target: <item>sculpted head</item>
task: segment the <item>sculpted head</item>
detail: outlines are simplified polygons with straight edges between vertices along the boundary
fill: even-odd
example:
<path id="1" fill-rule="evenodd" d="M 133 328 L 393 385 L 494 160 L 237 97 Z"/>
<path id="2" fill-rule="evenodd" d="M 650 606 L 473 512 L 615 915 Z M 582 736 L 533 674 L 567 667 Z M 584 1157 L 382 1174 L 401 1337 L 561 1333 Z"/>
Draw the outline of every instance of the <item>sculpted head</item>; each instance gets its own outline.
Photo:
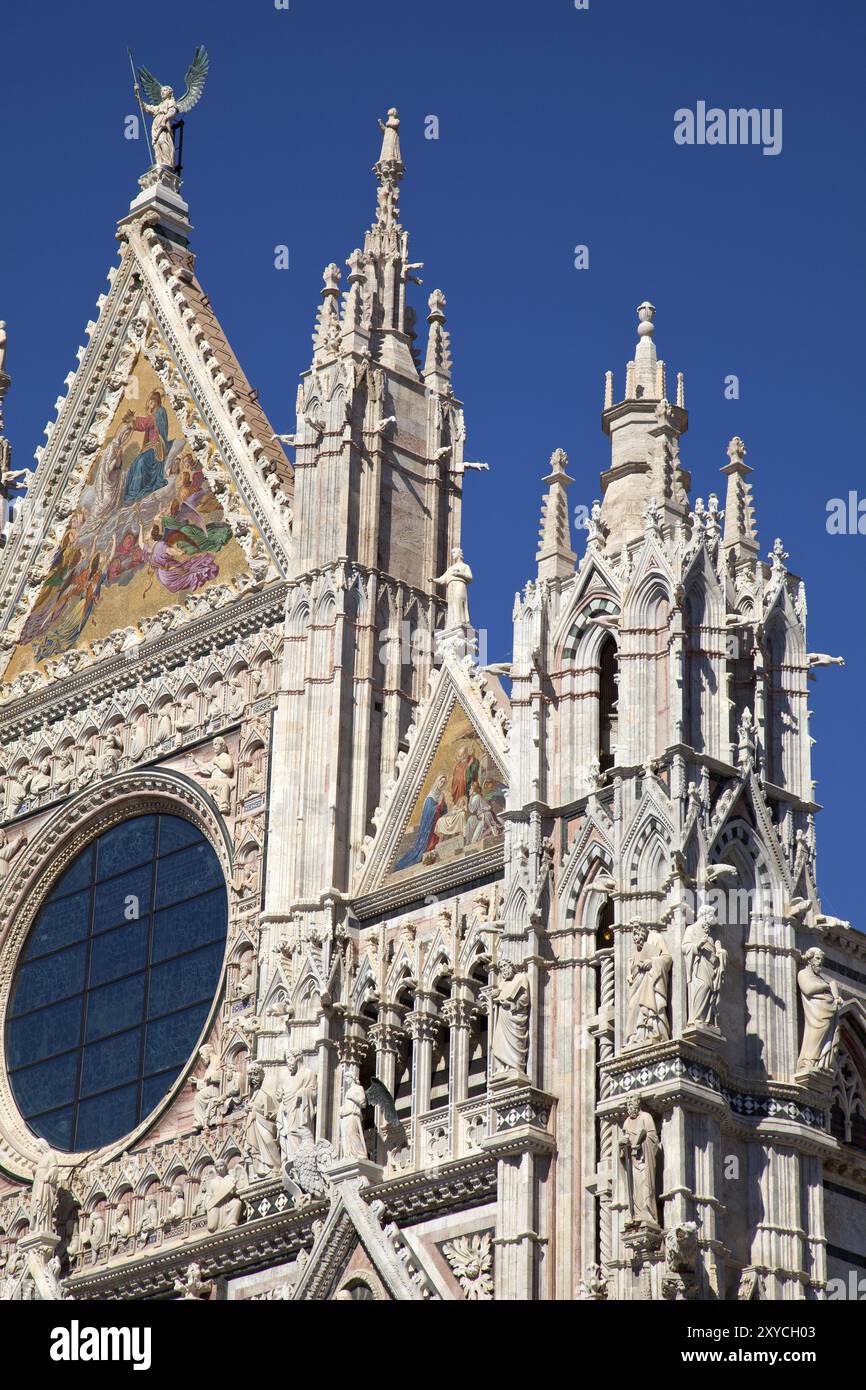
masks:
<path id="1" fill-rule="evenodd" d="M 290 1075 L 295 1075 L 300 1065 L 300 1059 L 297 1053 L 292 1051 L 287 1054 L 286 1061 L 286 1067 Z"/>
<path id="2" fill-rule="evenodd" d="M 718 918 L 716 909 L 714 905 L 709 903 L 705 903 L 699 908 L 696 919 L 697 924 L 702 930 L 706 936 L 710 936 L 713 927 L 717 924 Z"/>
<path id="3" fill-rule="evenodd" d="M 824 953 L 819 947 L 813 947 L 805 952 L 805 959 L 815 975 L 820 975 L 825 959 Z"/>
<path id="4" fill-rule="evenodd" d="M 640 1115 L 641 1107 L 641 1097 L 638 1095 L 632 1095 L 627 1098 L 626 1109 L 628 1117 L 634 1119 Z"/>
<path id="5" fill-rule="evenodd" d="M 501 978 L 508 982 L 515 977 L 516 970 L 514 964 L 509 960 L 505 960 L 500 963 L 499 970 Z"/>
<path id="6" fill-rule="evenodd" d="M 633 937 L 635 946 L 639 951 L 647 943 L 649 933 L 647 927 L 641 923 L 636 923 L 633 928 Z"/>
<path id="7" fill-rule="evenodd" d="M 161 96 L 162 100 L 173 99 L 174 95 L 172 86 L 164 85 L 161 88 Z"/>

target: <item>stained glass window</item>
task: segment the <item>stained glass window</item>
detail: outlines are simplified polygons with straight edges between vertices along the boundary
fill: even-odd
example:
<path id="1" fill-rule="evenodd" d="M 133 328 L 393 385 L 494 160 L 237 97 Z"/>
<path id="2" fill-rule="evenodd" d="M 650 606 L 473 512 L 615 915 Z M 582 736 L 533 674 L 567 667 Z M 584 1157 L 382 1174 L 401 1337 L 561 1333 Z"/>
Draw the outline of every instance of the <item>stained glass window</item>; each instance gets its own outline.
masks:
<path id="1" fill-rule="evenodd" d="M 221 973 L 227 926 L 227 893 L 217 854 L 199 830 L 184 818 L 161 814 L 130 818 L 100 835 L 72 862 L 41 907 L 18 962 L 6 1024 L 6 1063 L 15 1100 L 29 1128 L 61 1151 L 91 1150 L 125 1136 L 159 1103 L 187 1063 L 212 1006 Z"/>

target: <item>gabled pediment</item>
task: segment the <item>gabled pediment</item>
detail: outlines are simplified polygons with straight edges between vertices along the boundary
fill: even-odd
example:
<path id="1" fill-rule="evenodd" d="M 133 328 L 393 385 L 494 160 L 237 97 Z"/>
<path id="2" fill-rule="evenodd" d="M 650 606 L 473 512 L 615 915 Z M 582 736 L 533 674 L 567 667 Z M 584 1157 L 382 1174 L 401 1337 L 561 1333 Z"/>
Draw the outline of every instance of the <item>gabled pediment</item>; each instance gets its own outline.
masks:
<path id="1" fill-rule="evenodd" d="M 434 678 L 430 695 L 418 713 L 408 749 L 379 811 L 373 816 L 377 827 L 355 880 L 352 896 L 363 896 L 381 888 L 398 887 L 423 894 L 431 889 L 427 878 L 447 877 L 449 883 L 463 882 L 487 871 L 491 856 L 501 858 L 503 827 L 501 817 L 507 797 L 507 753 L 506 732 L 508 703 L 495 678 L 448 656 Z"/>
<path id="2" fill-rule="evenodd" d="M 359 1166 L 381 1176 L 381 1170 L 342 1159 L 331 1171 L 332 1183 L 330 1207 L 292 1293 L 292 1298 L 300 1302 L 365 1297 L 404 1301 L 422 1301 L 439 1296 L 422 1257 L 409 1245 L 394 1223 L 383 1224 L 380 1218 L 383 1204 L 366 1196 L 368 1178 L 359 1175 Z"/>
<path id="3" fill-rule="evenodd" d="M 121 260 L 77 368 L 46 432 L 48 437 L 0 564 L 0 604 L 5 684 L 33 670 L 48 678 L 61 677 L 117 648 L 116 633 L 140 643 L 160 610 L 181 607 L 200 613 L 203 600 L 216 607 L 287 573 L 290 544 L 289 514 L 268 485 L 270 470 L 280 469 L 288 483 L 290 471 L 192 273 L 190 254 L 178 247 L 171 251 L 150 226 L 134 224 L 125 227 Z"/>

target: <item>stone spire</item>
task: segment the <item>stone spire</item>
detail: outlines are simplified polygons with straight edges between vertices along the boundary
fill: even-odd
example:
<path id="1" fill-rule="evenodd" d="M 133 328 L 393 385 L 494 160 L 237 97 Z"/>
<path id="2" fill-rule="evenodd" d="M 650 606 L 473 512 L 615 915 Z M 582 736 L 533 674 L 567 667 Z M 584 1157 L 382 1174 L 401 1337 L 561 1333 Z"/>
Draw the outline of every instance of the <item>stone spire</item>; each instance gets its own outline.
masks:
<path id="1" fill-rule="evenodd" d="M 547 492 L 542 502 L 539 536 L 540 544 L 536 556 L 539 579 L 560 579 L 570 577 L 574 571 L 576 556 L 571 547 L 567 488 L 574 480 L 566 473 L 567 455 L 562 449 L 558 449 L 551 455 L 549 472 L 542 480 L 547 486 Z"/>
<path id="2" fill-rule="evenodd" d="M 634 361 L 628 364 L 627 372 L 631 372 L 632 395 L 636 398 L 660 399 L 665 397 L 664 363 L 658 361 L 655 344 L 653 340 L 655 308 L 649 301 L 643 301 L 638 307 L 638 341 Z"/>
<path id="3" fill-rule="evenodd" d="M 4 428 L 3 408 L 6 394 L 11 383 L 11 379 L 6 371 L 6 361 L 8 336 L 5 321 L 0 321 L 0 432 Z"/>
<path id="4" fill-rule="evenodd" d="M 606 374 L 602 428 L 611 439 L 611 467 L 601 477 L 603 500 L 601 519 L 607 534 L 606 550 L 613 553 L 644 533 L 644 514 L 652 498 L 659 503 L 662 527 L 671 535 L 688 513 L 689 476 L 679 461 L 679 438 L 688 428 L 682 373 L 677 378 L 675 405 L 666 398 L 666 364 L 658 358 L 654 340 L 656 308 L 647 300 L 638 305 L 638 342 L 633 359 L 627 363 L 624 398 L 615 403 L 612 372 Z"/>
<path id="5" fill-rule="evenodd" d="M 323 356 L 339 351 L 341 331 L 339 304 L 341 271 L 335 263 L 330 263 L 323 271 L 324 286 L 321 292 L 322 301 L 318 311 L 315 331 L 313 337 L 316 361 Z"/>
<path id="6" fill-rule="evenodd" d="M 725 547 L 736 547 L 743 556 L 758 556 L 757 532 L 751 484 L 747 480 L 752 470 L 744 461 L 746 450 L 742 439 L 736 436 L 727 445 L 729 463 L 720 470 L 727 478 L 727 486 L 723 543 Z"/>
<path id="7" fill-rule="evenodd" d="M 396 108 L 390 108 L 386 121 L 378 121 L 383 134 L 380 156 L 372 169 L 379 183 L 375 222 L 365 235 L 363 259 L 367 280 L 365 289 L 367 318 L 373 337 L 374 354 L 384 366 L 391 367 L 416 379 L 419 374 L 412 352 L 414 313 L 406 304 L 406 285 L 411 280 L 419 282 L 412 272 L 422 267 L 409 261 L 408 236 L 399 222 L 399 185 L 405 173 L 399 138 L 399 118 Z"/>

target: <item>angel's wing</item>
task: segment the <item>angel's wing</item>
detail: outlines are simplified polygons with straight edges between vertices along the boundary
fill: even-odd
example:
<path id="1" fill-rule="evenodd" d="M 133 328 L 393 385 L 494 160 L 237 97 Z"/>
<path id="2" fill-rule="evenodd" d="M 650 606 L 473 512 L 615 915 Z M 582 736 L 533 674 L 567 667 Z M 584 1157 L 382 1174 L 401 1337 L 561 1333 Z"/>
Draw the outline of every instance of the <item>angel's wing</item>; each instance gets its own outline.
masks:
<path id="1" fill-rule="evenodd" d="M 150 104 L 159 104 L 162 99 L 162 90 L 161 85 L 155 78 L 151 72 L 144 67 L 139 68 L 139 77 L 140 83 L 144 90 Z"/>
<path id="2" fill-rule="evenodd" d="M 186 91 L 178 103 L 178 111 L 184 114 L 191 110 L 200 98 L 202 94 L 209 66 L 209 57 L 207 51 L 203 45 L 198 45 L 185 78 L 186 86 Z"/>
<path id="3" fill-rule="evenodd" d="M 386 1122 L 389 1126 L 399 1124 L 399 1119 L 396 1109 L 394 1099 L 388 1089 L 380 1079 L 374 1077 L 365 1093 L 368 1104 L 382 1108 Z"/>

